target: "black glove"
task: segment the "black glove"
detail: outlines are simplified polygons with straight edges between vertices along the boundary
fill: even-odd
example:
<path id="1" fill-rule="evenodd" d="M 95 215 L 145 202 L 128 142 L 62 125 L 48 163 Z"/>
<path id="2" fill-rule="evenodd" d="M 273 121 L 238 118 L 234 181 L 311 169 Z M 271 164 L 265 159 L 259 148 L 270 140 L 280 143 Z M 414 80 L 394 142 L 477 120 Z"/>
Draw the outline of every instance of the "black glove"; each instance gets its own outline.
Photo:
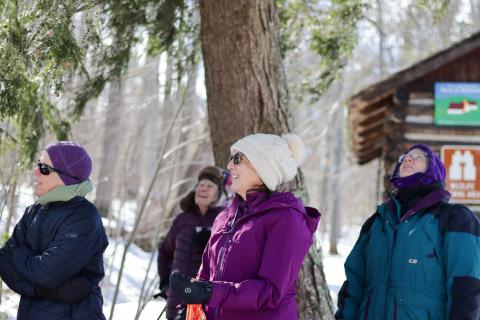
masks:
<path id="1" fill-rule="evenodd" d="M 170 287 L 173 292 L 187 304 L 206 304 L 209 300 L 211 296 L 212 292 L 212 286 L 211 282 L 201 281 L 191 282 L 190 277 L 181 274 L 177 269 L 171 273 L 170 278 Z"/>
<path id="2" fill-rule="evenodd" d="M 187 308 L 187 306 L 183 304 L 179 307 L 178 307 L 176 315 L 174 319 L 175 320 L 186 320 Z"/>
<path id="3" fill-rule="evenodd" d="M 211 227 L 196 227 L 196 231 L 195 240 L 196 245 L 203 251 L 206 246 L 211 234 Z"/>
<path id="4" fill-rule="evenodd" d="M 164 278 L 160 278 L 159 287 L 160 292 L 157 293 L 153 295 L 154 300 L 155 299 L 162 298 L 166 300 L 167 300 L 168 296 L 167 294 L 167 290 L 169 286 L 169 278 L 165 277 Z"/>

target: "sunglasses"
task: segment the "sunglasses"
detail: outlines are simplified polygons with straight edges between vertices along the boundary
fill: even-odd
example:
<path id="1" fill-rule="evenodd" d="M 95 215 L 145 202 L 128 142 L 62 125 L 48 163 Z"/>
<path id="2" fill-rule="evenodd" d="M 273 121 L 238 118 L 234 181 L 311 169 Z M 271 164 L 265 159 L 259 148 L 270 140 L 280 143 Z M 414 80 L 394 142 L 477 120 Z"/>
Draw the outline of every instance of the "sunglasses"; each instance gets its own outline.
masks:
<path id="1" fill-rule="evenodd" d="M 234 165 L 238 165 L 240 164 L 243 157 L 245 157 L 244 153 L 238 152 L 229 157 L 229 161 L 233 162 Z"/>
<path id="2" fill-rule="evenodd" d="M 42 175 L 48 175 L 52 172 L 56 172 L 60 174 L 65 175 L 69 177 L 73 178 L 77 180 L 80 180 L 80 178 L 76 177 L 58 169 L 52 167 L 46 164 L 39 161 L 37 163 L 39 171 Z"/>

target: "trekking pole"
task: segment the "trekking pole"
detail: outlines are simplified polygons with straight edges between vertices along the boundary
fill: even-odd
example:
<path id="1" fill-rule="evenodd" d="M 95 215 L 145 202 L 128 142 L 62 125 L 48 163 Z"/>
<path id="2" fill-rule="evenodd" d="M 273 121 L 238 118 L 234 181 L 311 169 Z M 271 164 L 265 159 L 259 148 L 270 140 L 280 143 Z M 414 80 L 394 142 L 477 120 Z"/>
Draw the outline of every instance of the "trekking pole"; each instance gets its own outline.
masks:
<path id="1" fill-rule="evenodd" d="M 160 314 L 157 319 L 157 320 L 161 320 L 160 319 L 164 313 L 166 309 L 166 306 L 165 306 Z"/>

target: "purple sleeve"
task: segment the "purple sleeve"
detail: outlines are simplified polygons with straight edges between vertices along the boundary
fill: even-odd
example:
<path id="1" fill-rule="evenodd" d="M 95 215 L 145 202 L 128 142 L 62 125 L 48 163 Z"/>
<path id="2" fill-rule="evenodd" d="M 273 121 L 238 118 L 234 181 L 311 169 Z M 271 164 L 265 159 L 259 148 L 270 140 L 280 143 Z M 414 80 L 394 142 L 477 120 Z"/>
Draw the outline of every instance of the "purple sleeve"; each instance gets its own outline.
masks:
<path id="1" fill-rule="evenodd" d="M 178 216 L 173 222 L 165 238 L 161 243 L 158 250 L 157 264 L 157 268 L 159 276 L 161 280 L 165 279 L 168 280 L 171 270 L 175 248 L 176 241 L 175 238 L 177 233 Z"/>
<path id="2" fill-rule="evenodd" d="M 213 281 L 213 293 L 208 305 L 214 308 L 223 308 L 245 310 L 258 310 L 274 308 L 280 303 L 286 294 L 295 294 L 295 291 L 288 292 L 289 288 L 293 287 L 308 249 L 312 243 L 312 236 L 307 227 L 304 217 L 296 211 L 281 212 L 281 218 L 275 221 L 267 231 L 267 238 L 257 279 L 248 279 L 239 283 Z"/>

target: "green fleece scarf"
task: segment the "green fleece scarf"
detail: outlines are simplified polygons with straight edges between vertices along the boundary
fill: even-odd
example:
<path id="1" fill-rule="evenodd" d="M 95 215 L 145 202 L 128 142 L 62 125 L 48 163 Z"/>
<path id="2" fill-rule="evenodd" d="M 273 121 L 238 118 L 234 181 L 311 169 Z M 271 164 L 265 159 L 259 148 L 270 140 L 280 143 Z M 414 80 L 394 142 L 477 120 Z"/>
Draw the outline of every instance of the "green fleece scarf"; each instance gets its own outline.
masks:
<path id="1" fill-rule="evenodd" d="M 44 205 L 48 203 L 60 201 L 68 201 L 76 196 L 84 197 L 93 190 L 93 185 L 90 180 L 86 180 L 78 184 L 59 186 L 46 193 L 46 194 L 38 198 L 36 202 L 40 204 Z"/>

